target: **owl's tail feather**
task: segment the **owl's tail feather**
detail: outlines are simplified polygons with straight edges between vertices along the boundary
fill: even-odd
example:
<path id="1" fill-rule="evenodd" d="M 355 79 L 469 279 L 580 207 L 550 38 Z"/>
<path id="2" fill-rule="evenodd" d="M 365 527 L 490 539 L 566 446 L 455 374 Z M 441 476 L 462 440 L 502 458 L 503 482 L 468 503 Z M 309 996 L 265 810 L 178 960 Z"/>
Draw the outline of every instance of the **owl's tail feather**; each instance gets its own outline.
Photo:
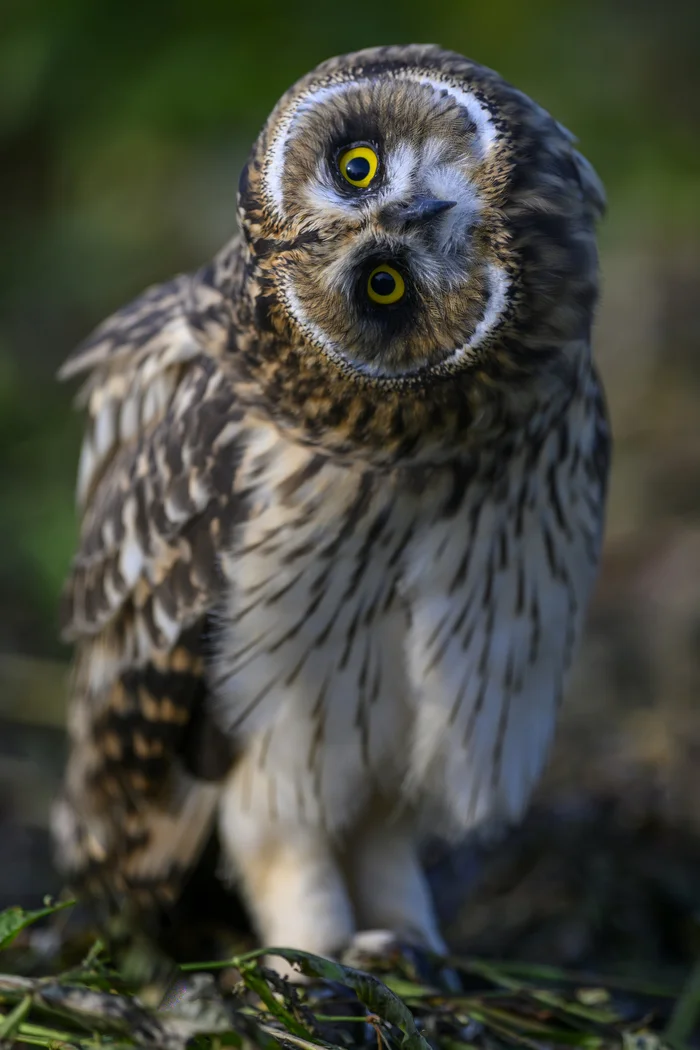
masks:
<path id="1" fill-rule="evenodd" d="M 250 935 L 250 921 L 237 893 L 221 879 L 219 850 L 215 832 L 215 817 L 219 787 L 183 777 L 182 806 L 166 811 L 143 805 L 140 840 L 136 835 L 120 837 L 120 850 L 100 851 L 100 826 L 80 815 L 66 796 L 55 803 L 51 818 L 60 866 L 70 890 L 82 903 L 61 935 L 62 943 L 100 936 L 124 972 L 147 982 L 169 976 L 168 960 L 184 962 L 230 955 L 233 944 Z"/>
<path id="2" fill-rule="evenodd" d="M 124 814 L 124 824 L 116 847 L 106 845 L 100 820 L 85 816 L 66 796 L 55 802 L 52 813 L 52 828 L 62 869 L 70 883 L 86 894 L 108 895 L 115 902 L 125 896 L 146 906 L 152 901 L 166 904 L 175 900 L 184 879 L 196 862 L 211 833 L 220 790 L 219 785 L 197 782 L 187 777 L 186 789 L 177 792 L 180 802 L 166 808 L 143 800 L 133 812 Z"/>

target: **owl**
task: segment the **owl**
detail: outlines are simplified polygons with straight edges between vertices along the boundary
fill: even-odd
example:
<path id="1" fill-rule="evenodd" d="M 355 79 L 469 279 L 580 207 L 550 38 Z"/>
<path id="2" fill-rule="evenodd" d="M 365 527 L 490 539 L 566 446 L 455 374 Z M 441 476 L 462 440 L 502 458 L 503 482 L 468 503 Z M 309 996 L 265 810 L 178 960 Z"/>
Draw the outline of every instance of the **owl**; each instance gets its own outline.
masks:
<path id="1" fill-rule="evenodd" d="M 230 880 L 242 895 L 261 941 L 333 956 L 366 931 L 379 930 L 439 953 L 444 947 L 420 860 L 427 837 L 450 840 L 521 817 L 542 768 L 600 556 L 610 441 L 601 385 L 591 358 L 591 331 L 598 284 L 595 226 L 605 207 L 602 185 L 561 124 L 493 72 L 448 50 L 420 45 L 368 49 L 324 62 L 281 97 L 251 151 L 238 188 L 239 232 L 207 266 L 152 288 L 106 321 L 64 365 L 63 377 L 82 375 L 87 424 L 78 471 L 80 542 L 64 596 L 63 623 L 76 651 L 69 718 L 70 750 L 63 792 L 52 813 L 59 863 L 72 883 L 143 910 L 175 901 L 212 830 L 216 826 Z"/>

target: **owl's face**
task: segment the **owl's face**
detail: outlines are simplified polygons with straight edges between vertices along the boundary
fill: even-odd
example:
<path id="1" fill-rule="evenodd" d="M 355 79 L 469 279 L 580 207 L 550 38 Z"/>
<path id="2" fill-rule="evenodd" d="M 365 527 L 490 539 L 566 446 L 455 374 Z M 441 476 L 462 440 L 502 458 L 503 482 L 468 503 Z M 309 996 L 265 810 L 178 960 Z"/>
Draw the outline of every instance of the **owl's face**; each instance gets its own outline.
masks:
<path id="1" fill-rule="evenodd" d="M 549 116 L 490 72 L 438 48 L 380 48 L 327 62 L 288 91 L 269 118 L 241 180 L 240 204 L 243 229 L 258 264 L 263 301 L 274 306 L 300 346 L 346 373 L 393 385 L 468 370 L 483 360 L 489 348 L 553 302 L 557 289 L 565 307 L 559 319 L 575 333 L 589 325 L 593 291 L 582 310 L 568 293 L 572 278 L 595 283 L 595 248 L 576 235 L 580 226 L 592 227 L 570 155 L 570 139 Z"/>

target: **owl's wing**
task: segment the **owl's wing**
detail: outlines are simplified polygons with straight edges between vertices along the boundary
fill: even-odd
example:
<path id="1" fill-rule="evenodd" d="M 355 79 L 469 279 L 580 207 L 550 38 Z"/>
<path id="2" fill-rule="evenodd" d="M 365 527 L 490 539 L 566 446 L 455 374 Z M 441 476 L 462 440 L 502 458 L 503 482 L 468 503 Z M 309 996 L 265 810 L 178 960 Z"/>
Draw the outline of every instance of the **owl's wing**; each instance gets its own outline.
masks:
<path id="1" fill-rule="evenodd" d="M 181 875 L 194 863 L 210 831 L 219 790 L 216 782 L 228 769 L 233 758 L 225 739 L 207 719 L 205 669 L 208 619 L 223 590 L 216 557 L 241 509 L 234 497 L 238 425 L 242 417 L 229 382 L 217 361 L 217 332 L 222 344 L 225 312 L 213 281 L 203 274 L 180 277 L 154 288 L 106 321 L 62 369 L 62 377 L 89 373 L 80 395 L 88 416 L 79 469 L 80 544 L 65 591 L 62 614 L 65 636 L 77 645 L 69 719 L 70 749 L 63 796 L 55 805 L 52 822 L 60 866 L 75 884 L 142 900 L 175 896 Z"/>

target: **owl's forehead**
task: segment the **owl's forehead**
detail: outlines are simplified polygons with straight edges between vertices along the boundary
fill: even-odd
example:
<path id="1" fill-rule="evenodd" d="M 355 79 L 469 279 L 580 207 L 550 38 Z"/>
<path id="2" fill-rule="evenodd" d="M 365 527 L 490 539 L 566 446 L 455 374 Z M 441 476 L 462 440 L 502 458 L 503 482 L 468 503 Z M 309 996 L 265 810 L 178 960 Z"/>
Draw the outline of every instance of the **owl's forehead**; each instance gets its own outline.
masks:
<path id="1" fill-rule="evenodd" d="M 475 163 L 487 160 L 497 143 L 500 133 L 496 118 L 484 100 L 464 86 L 437 75 L 406 69 L 383 76 L 357 76 L 309 84 L 287 103 L 273 123 L 262 177 L 264 196 L 274 209 L 282 211 L 285 177 L 293 166 L 297 178 L 313 177 L 318 160 L 353 142 L 366 141 L 377 143 L 384 151 L 407 150 L 436 162 L 455 161 L 468 156 Z"/>

